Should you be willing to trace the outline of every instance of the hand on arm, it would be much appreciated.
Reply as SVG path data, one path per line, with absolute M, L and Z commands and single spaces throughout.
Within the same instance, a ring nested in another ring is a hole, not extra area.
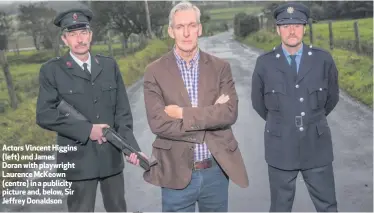
M 167 138 L 172 140 L 176 140 L 196 143 L 200 143 L 205 135 L 204 131 L 194 132 L 186 132 L 183 127 L 183 123 L 181 119 L 177 119 L 173 117 L 181 117 L 183 113 L 175 106 L 170 106 L 166 108 L 162 94 L 161 88 L 153 75 L 152 71 L 146 71 L 144 78 L 144 99 L 146 108 L 146 112 L 149 125 L 152 132 L 157 135 L 161 137 Z M 167 112 L 174 116 L 172 117 L 168 116 Z
M 223 94 L 216 100 L 215 104 L 223 104 L 230 100 L 229 96 L 224 94 Z
M 165 113 L 169 116 L 176 119 L 183 119 L 183 108 L 178 106 L 179 105 L 169 105 L 165 107 Z M 229 99 L 230 98 L 226 95 L 223 94 L 216 100 L 215 104 L 222 104 L 226 103 Z
M 217 100 L 214 105 L 199 107 L 187 107 L 183 108 L 183 126 L 185 127 L 185 131 L 208 130 L 212 130 L 226 127 L 231 125 L 235 123 L 237 118 L 238 108 L 238 99 L 235 87 L 235 84 L 233 80 L 230 66 L 227 62 L 225 64 L 220 72 L 220 80 L 219 85 L 221 96 Z

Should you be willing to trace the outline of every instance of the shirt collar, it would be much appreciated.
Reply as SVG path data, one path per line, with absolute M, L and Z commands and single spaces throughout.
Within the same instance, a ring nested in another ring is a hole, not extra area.
M 301 47 L 300 48 L 295 54 L 297 56 L 301 56 L 303 52 L 303 43 L 301 43 Z M 282 44 L 282 49 L 284 54 L 286 57 L 286 58 L 290 56 L 290 55 L 287 51 L 283 46 Z
M 78 59 L 71 51 L 69 52 L 74 61 L 83 69 L 84 69 L 83 64 L 86 63 L 87 63 L 87 69 L 90 70 L 91 66 L 91 59 L 90 52 L 89 54 L 88 52 L 89 56 L 86 62 L 84 62 L 79 59 Z
M 173 52 L 176 58 L 178 64 L 182 64 L 187 62 L 183 59 L 183 58 L 178 55 L 176 51 L 175 47 L 174 45 Z M 200 55 L 200 49 L 198 49 L 198 50 L 192 59 L 191 58 L 190 64 L 193 65 L 197 63 L 195 62 L 198 62 Z

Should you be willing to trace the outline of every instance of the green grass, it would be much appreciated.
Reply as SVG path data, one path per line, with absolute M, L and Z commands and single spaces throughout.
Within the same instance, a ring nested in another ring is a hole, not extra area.
M 345 20 L 346 21 L 333 21 L 332 24 L 333 31 L 334 37 L 335 39 L 344 40 L 354 40 L 355 37 L 354 30 L 353 22 L 357 20 Z M 371 41 L 372 43 L 373 37 L 373 18 L 368 18 L 364 19 L 357 19 L 358 24 L 359 28 L 360 38 L 363 41 Z M 313 24 L 313 27 L 314 35 L 318 37 L 329 38 L 328 22 L 321 22 L 321 23 Z
M 159 40 L 153 40 L 144 50 L 140 51 L 135 54 L 125 57 L 121 56 L 116 57 L 119 66 L 122 74 L 124 76 L 124 81 L 127 86 L 131 85 L 133 83 L 137 80 L 144 74 L 145 68 L 147 64 L 159 57 L 163 54 L 167 52 L 169 48 L 169 44 L 163 41 Z
M 51 58 L 45 58 L 41 63 L 25 64 L 11 64 L 9 69 L 11 73 L 17 96 L 19 102 L 22 102 L 31 97 L 36 97 L 38 90 L 38 75 L 40 70 L 41 64 L 49 60 Z M 153 55 L 149 56 L 143 52 L 155 51 L 164 52 L 164 42 L 159 40 L 153 41 L 143 50 L 127 57 L 122 57 L 122 49 L 120 44 L 112 45 L 115 53 L 115 58 L 119 60 L 118 63 L 124 62 L 122 64 L 124 72 L 124 76 L 126 76 L 125 82 L 128 84 L 132 83 L 138 76 L 139 78 L 139 73 L 135 72 L 131 72 L 126 69 L 133 63 L 138 63 L 138 60 L 134 60 L 133 56 L 139 58 L 138 54 L 144 54 L 140 56 L 146 58 L 142 62 L 146 63 L 154 55 L 158 56 L 155 52 L 151 52 Z M 8 92 L 6 84 L 3 73 L 0 76 L 0 103 L 1 107 L 5 107 L 8 111 L 10 103 Z M 100 53 L 104 55 L 108 55 L 107 45 L 94 45 L 92 52 L 94 54 Z M 35 55 L 42 55 L 43 58 L 48 56 L 47 52 L 41 53 L 37 51 L 28 51 L 25 53 L 22 52 L 22 56 L 32 57 L 35 58 Z M 141 66 L 134 66 L 130 69 L 141 69 Z M 150 47 L 153 50 L 149 50 Z
M 16 52 L 7 52 L 7 57 L 9 64 L 22 64 L 39 63 L 43 63 L 47 61 L 51 58 L 55 56 L 54 50 L 45 50 L 43 49 L 38 51 L 36 50 L 21 51 L 19 56 L 14 53 Z M 99 53 L 105 55 L 109 55 L 109 50 L 108 45 L 103 44 L 101 45 L 93 45 L 91 50 L 93 54 L 97 54 Z M 115 56 L 119 55 L 123 55 L 122 44 L 117 43 L 113 43 L 115 44 L 112 44 L 113 55 Z M 134 51 L 136 51 L 140 48 L 138 42 L 134 42 L 130 44 L 129 45 L 130 48 L 126 49 L 126 54 L 128 54 Z M 65 47 L 60 49 L 60 55 L 62 55 L 67 51 L 68 51 L 67 47 Z
M 22 102 L 30 97 L 36 96 L 38 87 L 38 75 L 41 64 L 47 61 L 53 57 L 54 53 L 50 50 L 42 51 L 31 50 L 29 51 L 22 51 L 19 56 L 13 56 L 13 58 L 8 56 L 8 60 L 10 65 L 9 69 L 11 73 L 17 96 L 18 101 Z M 3 72 L 0 76 L 0 107 L 4 107 L 7 109 L 9 108 L 10 102 L 6 83 L 4 77 Z M 106 45 L 94 45 L 92 49 L 92 54 L 98 54 L 109 55 L 108 46 Z M 121 44 L 113 44 L 112 47 L 114 56 L 120 58 L 123 54 L 122 48 Z M 139 49 L 139 44 L 133 44 L 135 50 Z M 61 50 L 61 54 L 63 54 L 68 50 L 65 48 Z M 127 49 L 128 53 L 133 50 Z M 32 63 L 26 63 L 28 62 L 34 62 Z
M 38 88 L 38 75 L 40 68 L 41 64 L 22 64 L 20 65 L 13 65 L 9 68 L 11 72 L 14 86 L 16 91 L 18 102 L 21 102 L 27 99 L 31 96 L 35 96 Z M 10 104 L 8 92 L 6 83 L 4 78 L 3 71 L 0 75 L 0 104 L 7 109 Z
M 332 22 L 333 36 L 334 42 L 334 46 L 339 48 L 351 50 L 355 50 L 355 39 L 354 26 L 353 24 L 355 20 L 347 20 L 345 21 L 336 21 Z M 373 18 L 368 18 L 364 19 L 358 19 L 359 32 L 362 50 L 368 55 L 372 55 L 373 39 Z M 327 22 L 320 22 L 322 23 L 313 24 L 314 44 L 321 46 L 329 47 L 329 28 Z M 306 34 L 307 38 L 309 42 L 309 28 Z
M 34 47 L 32 36 L 30 36 L 20 35 L 18 41 L 18 46 L 19 48 L 23 48 Z M 11 49 L 15 49 L 17 47 L 16 42 L 14 37 L 10 37 L 8 41 L 8 48 Z
M 209 14 L 214 15 L 225 13 L 230 13 L 234 14 L 242 12 L 249 13 L 256 11 L 258 11 L 262 9 L 262 7 L 257 6 L 255 7 L 251 6 L 249 7 L 242 7 L 228 8 L 224 8 L 214 9 L 208 10 Z
M 209 10 L 207 11 L 210 16 L 210 19 L 213 20 L 233 20 L 235 15 L 238 13 L 243 12 L 247 13 L 248 14 L 253 14 L 261 12 L 262 7 L 256 6 L 251 6 L 249 7 L 243 7 L 231 8 L 215 9 Z
M 232 26 L 234 17 L 236 13 L 244 12 L 250 14 L 255 14 L 261 12 L 262 7 L 258 6 L 245 6 L 245 7 L 223 8 L 219 8 L 207 10 L 207 12 L 210 16 L 210 20 L 206 23 L 204 25 L 204 32 L 203 36 L 211 36 L 216 34 L 222 32 L 226 31 L 226 25 L 229 29 Z
M 316 41 L 313 45 L 324 49 L 330 52 L 334 59 L 339 72 L 339 80 L 340 88 L 346 91 L 351 96 L 372 108 L 373 106 L 373 90 L 372 92 L 373 84 L 373 62 L 371 57 L 359 55 L 352 51 L 336 48 L 334 50 L 330 50 L 328 44 L 322 39 Z M 270 51 L 276 46 L 280 44 L 280 39 L 277 34 L 264 30 L 248 35 L 246 38 L 239 38 L 238 40 L 246 44 L 266 51 Z M 309 38 L 305 38 L 306 43 L 309 43 Z
M 19 104 L 19 108 L 15 110 L 9 109 L 4 113 L 0 114 L 0 145 L 6 144 L 9 145 L 21 145 L 28 144 L 43 145 L 55 143 L 55 133 L 43 129 L 36 125 L 35 119 L 36 101 L 38 90 L 38 82 L 36 81 L 31 83 L 30 79 L 37 79 L 41 64 L 33 64 L 29 65 L 21 65 L 17 67 L 15 66 L 12 67 L 15 85 L 24 86 L 37 92 L 27 95 L 26 89 L 25 91 L 18 89 L 17 94 L 26 98 Z M 147 46 L 144 49 L 126 57 L 122 56 L 116 56 L 115 59 L 116 59 L 123 77 L 125 83 L 128 87 L 137 80 L 144 74 L 145 68 L 150 62 L 158 58 L 169 50 L 171 45 L 170 41 L 153 40 L 149 42 Z M 2 82 L 1 93 L 4 90 L 3 81 Z M 2 178 L 0 178 L 0 189 L 2 186 Z M 19 170 L 11 170 L 11 172 L 16 172 Z M 8 169 L 3 169 L 3 171 L 8 172 Z M 4 76 L 0 75 L 2 79 Z

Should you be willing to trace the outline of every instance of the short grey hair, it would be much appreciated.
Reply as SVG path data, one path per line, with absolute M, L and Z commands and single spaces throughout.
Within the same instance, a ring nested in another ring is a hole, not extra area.
M 174 6 L 170 12 L 169 17 L 169 27 L 172 27 L 173 23 L 173 18 L 176 12 L 180 11 L 193 9 L 195 12 L 197 17 L 197 23 L 200 23 L 200 19 L 201 13 L 199 8 L 187 1 L 183 1 Z

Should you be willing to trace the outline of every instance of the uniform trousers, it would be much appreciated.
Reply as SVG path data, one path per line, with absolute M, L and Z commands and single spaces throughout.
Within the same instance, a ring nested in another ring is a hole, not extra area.
M 91 179 L 90 180 L 72 181 L 71 189 L 74 190 L 73 194 L 68 196 L 67 200 L 68 210 L 70 212 L 93 212 L 95 207 L 95 203 L 97 188 L 98 183 L 100 182 L 100 188 L 102 195 L 104 206 L 107 212 L 127 212 L 127 208 L 125 200 L 124 177 L 122 171 L 121 173 L 111 176 L 103 178 Z
M 337 212 L 337 204 L 335 192 L 335 186 L 332 163 L 321 167 L 303 170 L 282 170 L 268 165 L 269 182 L 270 184 L 271 201 L 270 212 L 291 212 L 292 210 L 296 187 L 296 181 L 299 171 L 302 175 L 310 196 L 317 212 Z

